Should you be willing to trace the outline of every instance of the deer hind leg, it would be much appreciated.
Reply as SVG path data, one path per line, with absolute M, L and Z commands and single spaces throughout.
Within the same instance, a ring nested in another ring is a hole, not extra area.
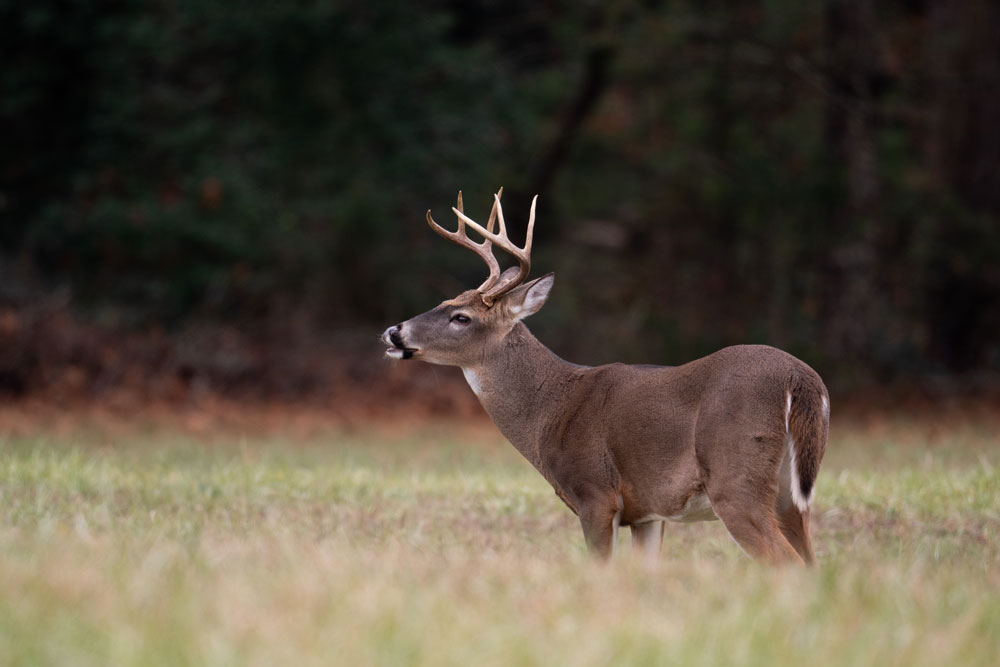
M 656 561 L 660 548 L 661 548 L 665 522 L 661 520 L 657 520 L 632 525 L 631 529 L 633 548 L 637 553 L 641 553 L 645 560 L 651 563 Z
M 815 562 L 815 558 L 811 543 L 811 539 L 809 527 L 809 511 L 801 512 L 794 503 L 791 488 L 792 478 L 790 468 L 790 457 L 786 455 L 783 459 L 778 475 L 779 485 L 776 503 L 776 509 L 779 527 L 787 540 L 806 563 L 812 566 Z
M 778 491 L 776 481 L 779 464 L 778 456 L 761 456 L 767 448 L 764 444 L 755 440 L 754 452 L 735 459 L 744 463 L 733 465 L 731 458 L 728 465 L 709 466 L 706 472 L 706 491 L 715 513 L 721 520 L 736 543 L 751 557 L 774 563 L 804 563 L 803 558 L 786 536 L 781 528 L 776 505 Z M 735 448 L 728 453 L 733 454 L 743 448 Z
M 765 509 L 758 501 L 749 506 L 743 504 L 744 501 L 726 496 L 714 500 L 710 491 L 709 496 L 715 512 L 719 517 L 736 543 L 751 557 L 777 564 L 786 563 L 804 564 L 804 560 L 782 532 L 772 504 Z
M 807 565 L 815 565 L 815 558 L 811 543 L 811 538 L 809 528 L 809 517 L 808 512 L 802 513 L 793 504 L 788 508 L 778 512 L 778 523 L 782 533 L 798 554 Z

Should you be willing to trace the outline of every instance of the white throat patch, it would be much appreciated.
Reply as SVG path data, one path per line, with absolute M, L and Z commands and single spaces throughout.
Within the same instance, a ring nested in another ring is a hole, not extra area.
M 474 393 L 478 396 L 480 396 L 482 391 L 482 387 L 479 379 L 475 371 L 470 368 L 462 368 L 463 373 L 467 382 Z

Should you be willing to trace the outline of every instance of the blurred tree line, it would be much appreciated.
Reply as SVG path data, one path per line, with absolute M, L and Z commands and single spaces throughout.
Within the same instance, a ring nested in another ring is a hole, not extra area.
M 116 330 L 177 329 L 192 321 L 238 322 L 245 332 L 267 331 L 268 322 L 298 319 L 315 329 L 381 329 L 482 280 L 482 262 L 431 234 L 421 218 L 428 207 L 443 224 L 460 187 L 473 218 L 486 218 L 494 189 L 505 185 L 505 209 L 515 237 L 522 235 L 531 194 L 540 193 L 535 272 L 557 270 L 557 292 L 533 328 L 562 355 L 581 362 L 634 361 L 677 363 L 732 342 L 769 342 L 797 353 L 829 376 L 853 383 L 935 375 L 973 379 L 1000 369 L 1000 6 L 990 0 L 862 0 L 707 2 L 608 0 L 603 2 L 338 0 L 293 2 L 0 0 L 0 305 L 19 306 L 61 289 L 77 314 Z

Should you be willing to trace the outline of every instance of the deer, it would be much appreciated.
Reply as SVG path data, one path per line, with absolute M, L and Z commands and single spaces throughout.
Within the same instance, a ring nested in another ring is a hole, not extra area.
M 496 194 L 486 228 L 465 215 L 461 191 L 452 210 L 458 218 L 457 232 L 444 229 L 427 210 L 426 221 L 438 235 L 477 254 L 486 264 L 490 274 L 482 284 L 386 330 L 382 336 L 388 358 L 460 367 L 471 390 L 504 437 L 532 464 L 579 520 L 588 551 L 603 561 L 615 552 L 620 527 L 630 527 L 634 549 L 653 563 L 659 557 L 666 521 L 683 523 L 719 519 L 737 545 L 751 558 L 774 564 L 812 565 L 816 562 L 808 525 L 815 484 L 829 432 L 830 402 L 826 386 L 813 368 L 785 351 L 765 345 L 735 345 L 679 366 L 609 364 L 591 367 L 564 361 L 532 335 L 522 320 L 541 310 L 554 286 L 553 272 L 528 281 L 537 196 L 532 199 L 524 247 L 510 242 L 501 205 L 502 188 Z M 494 245 L 518 261 L 501 273 Z M 483 240 L 470 240 L 466 228 L 474 230 Z

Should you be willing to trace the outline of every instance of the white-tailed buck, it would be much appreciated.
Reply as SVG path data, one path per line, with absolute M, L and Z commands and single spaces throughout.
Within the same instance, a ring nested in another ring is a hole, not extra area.
M 589 368 L 564 361 L 537 340 L 521 321 L 543 306 L 555 281 L 552 273 L 524 283 L 529 271 L 535 205 L 532 201 L 525 245 L 520 249 L 508 239 L 498 191 L 485 229 L 464 214 L 461 193 L 457 204 L 458 230 L 452 233 L 438 225 L 427 211 L 427 221 L 438 234 L 478 254 L 490 268 L 486 282 L 384 332 L 387 356 L 461 367 L 472 390 L 505 437 L 532 463 L 579 518 L 589 550 L 605 558 L 614 551 L 619 526 L 630 526 L 634 545 L 654 558 L 660 548 L 665 521 L 686 522 L 720 519 L 739 546 L 751 556 L 774 562 L 814 562 L 809 529 L 810 501 L 829 430 L 829 395 L 820 377 L 808 365 L 781 350 L 761 345 L 732 346 L 678 367 L 614 364 Z M 501 272 L 492 251 L 493 244 L 517 258 L 518 267 Z M 476 243 L 467 237 L 468 226 L 485 239 Z

